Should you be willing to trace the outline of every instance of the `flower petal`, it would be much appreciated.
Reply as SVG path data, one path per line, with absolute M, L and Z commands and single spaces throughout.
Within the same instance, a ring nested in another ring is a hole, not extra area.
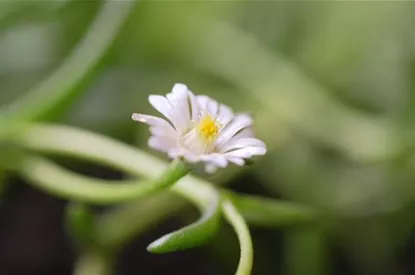
M 201 96 L 196 96 L 198 102 L 201 109 L 209 114 L 213 117 L 216 117 L 218 113 L 219 107 L 219 103 L 216 101 L 207 96 L 203 95 L 199 95 Z
M 209 99 L 208 96 L 202 95 L 197 95 L 196 98 L 201 109 L 206 110 L 207 110 L 207 103 Z
M 132 119 L 136 121 L 144 123 L 149 125 L 152 126 L 150 129 L 153 134 L 157 134 L 152 132 L 154 131 L 159 135 L 174 137 L 175 135 L 176 137 L 176 132 L 170 123 L 169 123 L 165 120 L 161 118 L 149 115 L 135 113 L 132 115 Z
M 200 111 L 199 103 L 198 102 L 195 95 L 189 90 L 188 91 L 188 98 L 190 107 L 191 115 L 191 119 L 192 121 L 196 121 L 199 119 Z
M 183 151 L 182 149 L 178 147 L 173 147 L 175 148 L 172 148 L 167 151 L 168 155 L 171 159 L 175 159 L 179 157 L 183 156 Z
M 236 157 L 227 157 L 227 159 L 228 161 L 233 163 L 239 166 L 243 166 L 245 163 L 244 159 Z
M 151 128 L 150 126 L 150 131 L 153 136 L 160 136 L 172 138 L 176 137 L 175 131 L 173 136 L 171 133 L 169 133 L 168 129 L 164 128 L 165 127 L 160 127 L 152 126 Z
M 234 116 L 233 112 L 231 108 L 223 104 L 222 103 L 219 107 L 218 120 L 221 125 L 222 128 L 225 128 L 228 124 L 233 118 Z
M 199 162 L 200 160 L 199 156 L 194 154 L 190 152 L 185 152 L 183 155 L 183 156 L 188 162 L 193 163 Z
M 149 95 L 148 99 L 150 103 L 155 109 L 166 117 L 173 125 L 176 130 L 180 132 L 183 131 L 186 120 L 185 116 L 180 113 L 170 102 L 167 98 L 162 96 L 156 95 Z
M 168 151 L 176 146 L 175 141 L 172 139 L 168 137 L 155 136 L 151 136 L 148 141 L 148 146 L 153 149 L 156 150 L 164 152 L 168 152 Z
M 158 126 L 170 125 L 167 121 L 161 118 L 149 115 L 146 115 L 137 113 L 133 113 L 131 118 L 136 121 L 140 122 L 145 123 L 151 126 Z
M 172 92 L 167 94 L 166 96 L 168 100 L 169 100 L 171 104 L 180 114 L 184 121 L 189 122 L 190 118 L 189 106 L 188 97 L 188 89 L 186 85 L 180 83 L 176 83 L 172 88 Z M 183 125 L 183 127 L 187 127 L 187 125 Z
M 225 153 L 225 157 L 229 157 L 250 158 L 255 155 L 263 155 L 266 153 L 266 149 L 261 147 L 247 147 L 243 148 L 232 151 Z
M 234 136 L 233 138 L 237 139 L 242 138 L 247 138 L 254 137 L 255 135 L 253 129 L 251 127 L 247 127 L 249 128 L 246 128 L 240 131 L 235 135 Z
M 224 154 L 208 154 L 206 155 L 199 156 L 201 157 L 199 158 L 203 161 L 212 163 L 219 167 L 221 167 L 223 168 L 227 166 L 228 162 Z
M 140 114 L 133 114 L 132 119 L 145 123 L 149 125 L 152 135 L 148 141 L 149 146 L 154 149 L 165 152 L 172 158 L 182 158 L 191 163 L 200 162 L 204 162 L 206 171 L 211 173 L 232 163 L 241 166 L 245 164 L 245 159 L 257 155 L 262 155 L 266 153 L 266 144 L 260 140 L 255 138 L 252 129 L 252 118 L 246 114 L 235 115 L 230 107 L 219 103 L 211 98 L 203 95 L 195 96 L 188 88 L 185 84 L 176 83 L 173 87 L 171 92 L 165 96 L 153 95 L 149 96 L 149 101 L 154 108 L 163 115 L 166 119 Z M 198 124 L 201 118 L 207 115 L 211 116 L 215 121 L 218 128 L 217 139 L 209 142 L 201 137 L 199 131 Z
M 266 148 L 266 146 L 264 142 L 258 139 L 254 138 L 234 138 L 232 139 L 231 139 L 220 148 L 221 153 L 222 152 L 227 152 L 232 150 L 239 149 L 246 147 L 259 147 Z
M 228 124 L 228 126 L 224 128 L 221 132 L 216 144 L 220 147 L 233 137 L 235 136 L 235 134 L 244 129 L 252 125 L 252 118 L 248 115 L 244 114 L 240 114 L 240 115 L 235 116 L 232 121 Z

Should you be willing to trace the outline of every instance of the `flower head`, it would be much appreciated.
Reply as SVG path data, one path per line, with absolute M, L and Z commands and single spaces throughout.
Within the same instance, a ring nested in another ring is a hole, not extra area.
M 177 83 L 173 87 L 172 91 L 165 96 L 155 95 L 149 95 L 149 103 L 166 118 L 161 118 L 153 116 L 134 113 L 132 119 L 149 125 L 152 135 L 147 143 L 153 149 L 167 153 L 170 158 L 182 158 L 191 163 L 202 162 L 206 163 L 206 172 L 214 172 L 219 167 L 226 167 L 229 162 L 242 166 L 246 160 L 256 155 L 262 155 L 266 153 L 266 145 L 260 140 L 255 138 L 252 129 L 252 118 L 245 114 L 235 114 L 228 106 L 221 104 L 207 96 L 201 95 L 195 96 L 186 85 Z

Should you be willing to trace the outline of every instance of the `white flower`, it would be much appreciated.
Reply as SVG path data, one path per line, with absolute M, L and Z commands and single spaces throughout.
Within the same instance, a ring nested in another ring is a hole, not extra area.
M 266 153 L 266 145 L 261 140 L 254 138 L 252 127 L 252 119 L 249 115 L 243 114 L 234 115 L 232 110 L 228 106 L 221 104 L 207 96 L 202 95 L 196 96 L 188 89 L 186 85 L 177 83 L 166 97 L 158 95 L 150 95 L 148 99 L 151 105 L 167 119 L 141 114 L 133 114 L 132 119 L 149 125 L 152 135 L 147 143 L 153 149 L 167 153 L 172 159 L 181 157 L 191 163 L 200 162 L 206 163 L 206 171 L 212 173 L 219 167 L 226 167 L 229 162 L 242 166 L 247 159 L 255 155 L 262 155 Z

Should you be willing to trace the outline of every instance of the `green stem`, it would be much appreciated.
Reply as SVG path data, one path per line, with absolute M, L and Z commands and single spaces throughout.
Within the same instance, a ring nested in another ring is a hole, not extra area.
M 252 267 L 253 261 L 253 246 L 249 230 L 247 225 L 242 215 L 238 211 L 230 200 L 225 199 L 222 204 L 222 208 L 224 216 L 228 222 L 232 225 L 238 237 L 240 245 L 240 257 L 239 264 L 235 275 L 247 275 L 251 274 Z
M 95 216 L 91 208 L 86 205 L 82 203 L 74 202 L 69 202 L 66 207 L 65 212 L 65 226 L 66 230 L 69 235 L 75 242 L 78 247 L 85 247 L 94 245 L 95 242 L 96 220 Z
M 110 181 L 90 178 L 90 177 L 83 176 L 65 169 L 43 158 L 31 156 L 23 158 L 19 165 L 18 170 L 21 175 L 30 183 L 56 196 L 71 200 L 99 204 L 108 204 L 128 201 L 153 194 L 171 186 L 181 178 L 188 174 L 189 170 L 186 164 L 180 161 L 174 161 L 157 179 L 139 184 L 137 180 L 127 181 L 115 181 L 110 184 Z
M 162 171 L 166 170 L 168 166 L 166 163 L 134 147 L 120 143 L 110 138 L 94 134 L 90 132 L 72 127 L 43 124 L 27 124 L 22 134 L 14 136 L 14 142 L 22 146 L 36 151 L 74 157 L 101 163 L 135 176 L 142 176 L 149 179 L 154 179 L 159 177 Z M 171 189 L 175 192 L 189 199 L 198 206 L 202 208 L 210 204 L 212 198 L 216 197 L 217 191 L 207 182 L 188 175 L 175 184 Z
M 115 37 L 126 19 L 136 1 L 126 1 L 122 3 L 115 1 L 105 1 L 97 17 L 90 27 L 88 32 L 79 44 L 67 58 L 61 66 L 56 70 L 45 80 L 14 103 L 1 110 L 0 116 L 5 115 L 24 120 L 32 120 L 46 117 L 53 112 L 62 109 L 66 102 L 70 100 L 86 89 L 79 89 L 82 83 L 90 77 L 94 70 L 109 50 Z
M 116 142 L 111 139 L 84 131 L 62 126 L 37 126 L 26 126 L 23 134 L 16 137 L 15 141 L 19 144 L 33 150 L 74 156 L 95 161 L 106 164 L 136 176 L 143 176 L 150 179 L 160 177 L 160 171 L 165 170 L 167 166 L 163 162 L 130 146 Z M 197 205 L 202 214 L 202 218 L 195 223 L 163 237 L 151 245 L 148 250 L 161 253 L 192 247 L 200 244 L 211 238 L 218 228 L 220 219 L 220 193 L 208 183 L 190 176 L 187 176 L 170 188 L 177 193 L 187 198 Z M 43 161 L 36 160 L 33 165 L 29 159 L 28 164 L 23 161 L 19 171 L 26 177 L 42 187 L 48 187 L 58 188 L 61 195 L 73 194 L 73 198 L 82 198 L 102 202 L 114 201 L 114 195 L 118 192 L 124 197 L 134 198 L 130 186 L 115 192 L 116 187 L 109 191 L 110 186 L 106 186 L 96 182 L 92 183 L 87 181 L 84 177 L 69 174 Z M 172 179 L 169 171 L 167 181 L 176 180 L 184 173 L 177 173 Z M 81 191 L 88 185 L 88 192 Z M 105 187 L 108 191 L 100 193 Z M 61 183 L 65 177 L 64 184 Z M 104 239 L 101 234 L 100 239 Z M 175 169 L 181 171 L 182 169 Z
M 217 195 L 212 202 L 201 210 L 202 215 L 199 220 L 192 224 L 164 236 L 152 242 L 147 248 L 151 253 L 164 253 L 187 249 L 201 245 L 205 243 L 213 237 L 217 232 L 219 230 L 221 214 L 221 200 L 219 195 Z

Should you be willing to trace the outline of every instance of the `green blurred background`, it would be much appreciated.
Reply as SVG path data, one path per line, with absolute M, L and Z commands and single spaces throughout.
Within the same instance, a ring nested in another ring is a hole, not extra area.
M 412 232 L 414 223 L 415 133 L 415 4 L 410 1 L 358 1 L 354 2 L 320 1 L 160 1 L 114 2 L 109 10 L 103 11 L 104 3 L 99 1 L 5 1 L 0 3 L 0 105 L 5 110 L 42 85 L 75 55 L 78 60 L 61 73 L 58 83 L 54 84 L 51 95 L 73 82 L 77 73 L 82 79 L 71 96 L 40 119 L 84 128 L 133 144 L 147 152 L 148 129 L 130 120 L 132 112 L 154 113 L 147 101 L 148 94 L 166 94 L 176 82 L 186 83 L 194 93 L 210 95 L 238 111 L 250 111 L 256 120 L 256 133 L 268 144 L 269 152 L 249 168 L 240 169 L 230 168 L 213 176 L 199 175 L 215 183 L 222 182 L 235 191 L 295 201 L 321 212 L 323 218 L 317 224 L 268 229 L 252 226 L 255 253 L 254 274 L 314 275 L 319 274 L 414 274 L 415 236 Z M 65 202 L 30 187 L 16 177 L 7 177 L 3 184 L 0 211 L 0 274 L 70 274 L 77 254 L 65 232 L 62 222 Z M 157 221 L 147 226 L 118 254 L 115 274 L 233 274 L 238 258 L 238 245 L 231 229 L 225 226 L 212 242 L 200 248 L 166 255 L 150 255 L 144 247 L 157 237 L 195 219 L 198 213 L 190 207 L 183 211 L 165 211 Z M 104 178 L 121 178 L 120 173 L 86 163 L 72 162 L 66 164 L 82 173 Z M 156 215 L 160 209 L 142 203 L 147 216 Z M 101 51 L 104 55 L 96 64 L 88 58 Z M 82 43 L 88 44 L 88 50 L 77 56 L 76 51 Z M 29 109 L 37 99 L 28 97 L 24 106 Z M 122 24 L 109 39 L 105 38 L 116 24 Z M 97 17 L 102 19 L 100 28 L 93 29 Z M 96 35 L 94 40 L 84 41 L 88 34 Z M 83 61 L 92 63 L 84 70 Z M 138 216 L 136 223 L 147 217 Z

